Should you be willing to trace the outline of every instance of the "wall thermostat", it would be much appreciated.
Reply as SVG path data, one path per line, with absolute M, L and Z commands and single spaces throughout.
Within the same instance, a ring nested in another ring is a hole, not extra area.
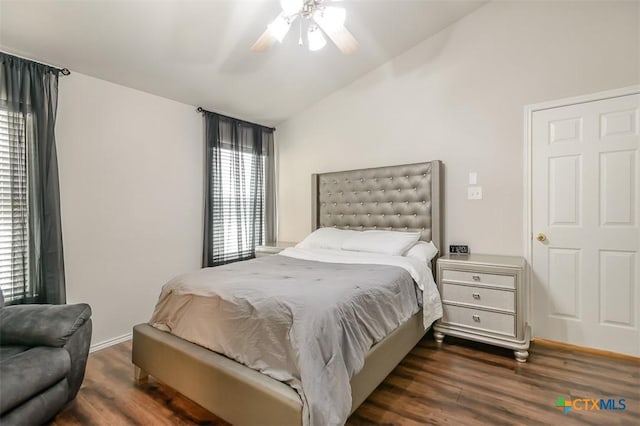
M 449 253 L 454 254 L 469 254 L 469 249 L 468 245 L 450 245 L 449 249 Z

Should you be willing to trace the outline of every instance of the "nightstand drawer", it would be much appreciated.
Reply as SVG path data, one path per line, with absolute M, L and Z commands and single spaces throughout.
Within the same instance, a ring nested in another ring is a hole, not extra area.
M 459 282 L 480 285 L 487 285 L 515 289 L 515 276 L 511 275 L 504 275 L 485 273 L 445 269 L 442 272 L 442 279 L 451 282 Z
M 515 317 L 512 315 L 485 311 L 478 309 L 455 306 L 443 304 L 443 315 L 442 322 L 449 324 L 467 327 L 513 337 L 515 337 Z
M 443 302 L 459 303 L 502 310 L 515 313 L 515 292 L 507 290 L 501 290 L 444 283 L 442 286 L 442 298 Z

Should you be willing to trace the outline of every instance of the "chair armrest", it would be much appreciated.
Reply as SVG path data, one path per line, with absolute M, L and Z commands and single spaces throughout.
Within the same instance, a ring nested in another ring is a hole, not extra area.
M 10 344 L 32 346 L 43 346 L 62 347 L 79 327 L 91 318 L 91 307 L 86 304 L 75 304 L 73 305 L 21 305 L 7 306 L 0 309 L 0 344 Z

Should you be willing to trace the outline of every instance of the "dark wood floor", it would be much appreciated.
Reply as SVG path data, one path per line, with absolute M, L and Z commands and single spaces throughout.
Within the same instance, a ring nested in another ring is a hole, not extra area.
M 469 425 L 515 425 L 544 424 L 549 425 L 608 424 L 640 425 L 640 360 L 620 359 L 533 343 L 528 364 L 516 363 L 509 351 L 450 338 L 439 348 L 429 334 L 420 343 L 349 419 L 348 425 L 413 425 L 436 424 Z M 131 343 L 126 342 L 92 354 L 89 359 L 85 380 L 76 400 L 54 419 L 53 425 L 222 425 L 226 423 L 193 402 L 151 379 L 147 384 L 134 385 L 130 360 Z M 592 399 L 625 398 L 627 408 L 623 411 L 571 411 L 566 415 L 554 406 L 559 396 L 568 399 L 587 398 Z

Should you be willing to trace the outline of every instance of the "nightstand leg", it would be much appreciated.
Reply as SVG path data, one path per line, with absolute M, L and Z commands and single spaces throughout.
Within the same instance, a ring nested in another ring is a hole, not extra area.
M 136 366 L 134 366 L 134 379 L 135 383 L 140 384 L 146 382 L 148 379 L 148 373 L 144 370 Z
M 440 344 L 442 343 L 444 338 L 444 334 L 440 332 L 436 331 L 434 331 L 434 336 L 436 343 Z
M 523 363 L 527 361 L 529 354 L 530 353 L 526 350 L 515 350 L 514 352 L 515 358 L 517 361 Z

